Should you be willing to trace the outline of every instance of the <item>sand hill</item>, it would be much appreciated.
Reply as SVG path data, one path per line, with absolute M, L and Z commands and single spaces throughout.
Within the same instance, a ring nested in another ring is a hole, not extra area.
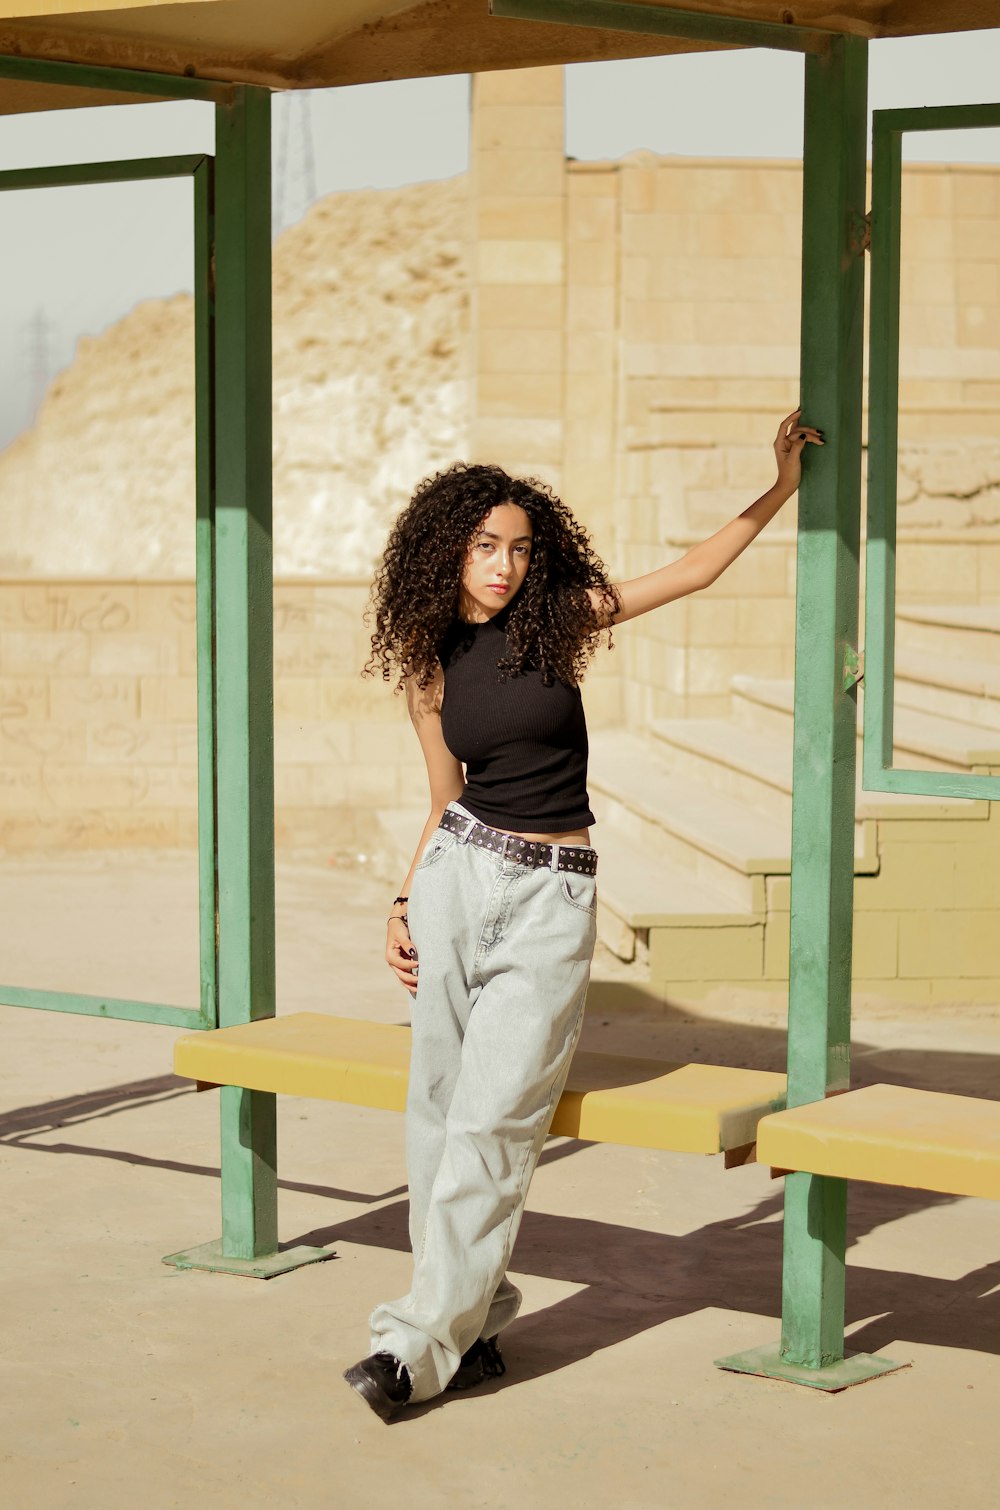
M 458 179 L 393 190 L 328 195 L 277 241 L 274 258 L 274 471 L 275 569 L 278 574 L 366 575 L 384 537 L 386 522 L 422 475 L 464 453 L 467 417 L 466 336 L 468 326 L 466 180 Z M 98 337 L 81 340 L 73 364 L 53 381 L 35 426 L 0 456 L 0 573 L 9 576 L 189 577 L 193 575 L 193 319 L 189 296 L 145 302 Z

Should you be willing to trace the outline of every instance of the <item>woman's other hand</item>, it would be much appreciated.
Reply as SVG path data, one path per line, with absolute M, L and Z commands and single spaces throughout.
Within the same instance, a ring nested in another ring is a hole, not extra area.
M 778 470 L 777 486 L 790 497 L 798 488 L 801 480 L 801 457 L 805 444 L 810 443 L 822 446 L 824 442 L 822 432 L 799 422 L 802 410 L 798 409 L 781 421 L 774 444 L 774 449 Z
M 416 951 L 412 944 L 407 927 L 402 918 L 393 917 L 388 920 L 386 951 L 386 961 L 397 977 L 399 981 L 411 994 L 415 996 L 417 985 L 417 972 Z

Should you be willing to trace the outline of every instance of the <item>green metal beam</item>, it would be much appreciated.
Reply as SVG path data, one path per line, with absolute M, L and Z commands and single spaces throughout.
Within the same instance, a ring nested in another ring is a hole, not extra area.
M 230 107 L 217 107 L 214 220 L 214 319 L 208 333 L 214 358 L 212 452 L 214 463 L 214 532 L 207 516 L 199 512 L 200 550 L 212 535 L 214 582 L 217 888 L 219 1022 L 223 1028 L 275 1016 L 271 429 L 271 253 L 270 96 L 267 90 L 248 86 L 239 88 Z M 225 1085 L 220 1090 L 222 1238 L 164 1258 L 170 1265 L 265 1279 L 330 1256 L 327 1249 L 300 1246 L 278 1249 L 276 1096 Z M 200 769 L 204 773 L 207 751 L 199 747 Z M 200 642 L 200 659 L 210 653 Z
M 903 108 L 873 112 L 874 132 L 914 132 L 971 129 L 987 129 L 1000 126 L 1000 103 Z
M 212 1027 L 218 1024 L 218 877 L 215 700 L 215 397 L 213 377 L 215 367 L 214 210 L 214 160 L 205 157 L 195 170 L 194 267 L 195 356 L 196 598 L 197 719 L 200 984 L 202 1015 Z
M 800 492 L 797 572 L 788 1069 L 789 1108 L 849 1087 L 857 690 L 844 691 L 845 651 L 857 647 L 859 574 L 864 266 L 858 227 L 865 219 L 867 136 L 867 43 L 844 37 L 827 57 L 806 59 L 803 194 L 801 397 L 806 417 L 825 428 L 825 450 L 810 457 Z M 797 1172 L 786 1178 L 781 1358 L 794 1366 L 820 1369 L 843 1358 L 846 1183 Z
M 866 751 L 864 763 L 863 789 L 913 795 L 974 800 L 1000 800 L 1000 776 L 976 773 L 912 770 L 881 767 L 876 766 L 877 750 L 874 744 L 871 765 Z M 871 735 L 867 732 L 868 719 L 866 715 L 865 744 L 871 736 L 873 741 L 878 738 L 878 719 L 873 717 L 873 731 Z M 866 695 L 877 705 L 877 683 L 873 676 L 871 691 Z
M 1000 775 L 894 769 L 894 667 L 895 653 L 898 425 L 901 242 L 902 132 L 1000 126 L 1000 104 L 874 112 L 872 174 L 868 517 L 866 559 L 865 697 L 864 702 L 863 782 L 864 790 L 973 799 L 1000 799 Z
M 619 2 L 615 0 L 489 0 L 489 14 L 499 18 L 525 20 L 709 42 L 722 46 L 767 48 L 808 53 L 823 53 L 828 51 L 835 34 L 798 26 L 754 21 L 712 12 Z
M 183 1028 L 189 1031 L 215 1026 L 212 1013 L 194 1008 L 111 997 L 0 985 L 0 1005 L 70 1013 L 112 1019 L 152 1023 L 158 1025 Z
M 213 714 L 211 582 L 212 482 L 211 299 L 210 295 L 212 160 L 203 155 L 180 156 L 65 165 L 0 172 L 0 192 L 191 177 L 193 185 L 195 218 L 196 522 L 199 734 L 200 991 L 198 1008 L 112 997 L 0 985 L 0 1000 L 7 1005 L 184 1028 L 189 1031 L 217 1026 L 215 874 L 213 742 Z
M 193 99 L 221 103 L 232 100 L 237 86 L 225 81 L 198 78 L 193 76 L 167 74 L 12 55 L 0 55 L 0 79 L 119 93 L 132 93 L 139 97 L 159 99 Z
M 866 591 L 863 780 L 867 787 L 893 763 L 896 506 L 897 494 L 901 176 L 901 132 L 876 129 L 874 136 L 871 226 L 871 284 L 869 409 L 868 536 L 866 548 Z
M 219 960 L 220 1025 L 229 1026 L 275 1015 L 274 940 L 273 676 L 272 633 L 270 95 L 264 88 L 239 88 L 232 106 L 217 107 L 215 232 L 215 594 Z M 275 1097 L 230 1086 L 222 1091 L 223 1254 L 247 1261 L 277 1247 Z
M 26 168 L 0 172 L 0 192 L 30 189 L 41 189 L 143 181 L 194 176 L 207 159 L 203 155 L 181 156 Z
M 825 448 L 808 456 L 799 496 L 797 581 L 792 860 L 792 919 L 789 1044 L 789 1107 L 817 1100 L 849 1083 L 850 991 L 857 703 L 855 689 L 843 689 L 846 653 L 856 649 L 858 622 L 864 266 L 859 228 L 865 217 L 867 51 L 863 40 L 845 37 L 828 59 L 806 59 L 800 395 L 805 417 L 825 428 Z
M 801 399 L 806 420 L 825 429 L 826 447 L 807 456 L 800 490 L 797 573 L 788 1076 L 788 1107 L 816 1101 L 849 1085 L 857 688 L 845 689 L 845 663 L 856 647 L 858 615 L 864 271 L 863 259 L 867 121 L 867 44 L 861 39 L 843 37 L 825 57 L 807 57 L 805 64 L 801 374 Z M 779 1350 L 764 1349 L 721 1362 L 723 1366 L 833 1389 L 896 1366 L 878 1358 L 844 1364 L 844 1303 L 847 1182 L 798 1172 L 786 1176 L 781 1341 Z

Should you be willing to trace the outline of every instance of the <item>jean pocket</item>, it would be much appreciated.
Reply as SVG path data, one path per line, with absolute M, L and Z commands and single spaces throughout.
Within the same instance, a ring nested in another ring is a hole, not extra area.
M 592 915 L 596 914 L 597 900 L 597 885 L 595 877 L 572 873 L 559 872 L 560 888 L 567 902 L 579 910 Z
M 415 870 L 415 874 L 432 866 L 445 853 L 452 848 L 456 842 L 456 836 L 444 830 L 436 830 L 424 848 Z

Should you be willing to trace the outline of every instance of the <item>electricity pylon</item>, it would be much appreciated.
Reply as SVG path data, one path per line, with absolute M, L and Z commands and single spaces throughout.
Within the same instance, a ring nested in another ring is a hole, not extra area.
M 51 322 L 44 308 L 39 305 L 30 320 L 28 328 L 28 363 L 30 375 L 26 396 L 26 412 L 25 428 L 29 428 L 34 424 L 51 379 L 51 352 L 50 348 Z
M 317 197 L 310 91 L 292 91 L 279 96 L 273 175 L 274 187 L 272 206 L 272 234 L 276 236 L 289 225 L 300 219 Z

